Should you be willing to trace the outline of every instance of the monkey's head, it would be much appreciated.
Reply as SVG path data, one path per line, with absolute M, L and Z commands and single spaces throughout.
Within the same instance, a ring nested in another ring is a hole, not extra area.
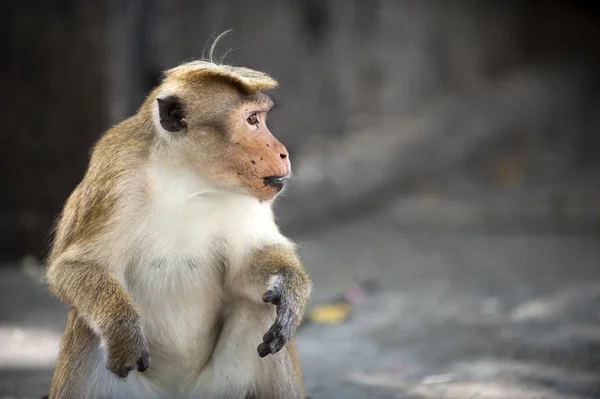
M 147 104 L 152 110 L 152 118 L 162 150 L 167 152 L 166 156 L 176 162 L 189 165 L 205 180 L 215 187 L 225 190 L 244 191 L 262 201 L 272 200 L 283 188 L 291 170 L 289 155 L 286 149 L 273 135 L 267 127 L 267 115 L 274 103 L 264 91 L 277 87 L 277 82 L 267 75 L 258 71 L 201 61 L 193 61 L 168 70 L 162 83 L 149 97 Z

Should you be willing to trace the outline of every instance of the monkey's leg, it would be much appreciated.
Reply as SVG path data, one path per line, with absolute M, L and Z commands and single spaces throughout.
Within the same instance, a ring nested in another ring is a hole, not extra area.
M 198 385 L 197 392 L 201 398 L 250 399 L 304 399 L 301 373 L 295 347 L 291 341 L 276 354 L 261 358 L 256 351 L 256 342 L 261 342 L 264 333 L 273 322 L 275 312 L 272 305 L 255 303 L 240 300 L 235 302 L 227 316 L 213 354 L 209 363 L 202 373 Z
M 52 380 L 49 399 L 68 399 L 83 398 L 85 390 L 85 382 L 89 374 L 93 356 L 92 353 L 97 340 L 90 328 L 79 318 L 75 309 L 71 309 L 68 313 L 68 319 L 64 334 L 61 343 L 59 356 Z

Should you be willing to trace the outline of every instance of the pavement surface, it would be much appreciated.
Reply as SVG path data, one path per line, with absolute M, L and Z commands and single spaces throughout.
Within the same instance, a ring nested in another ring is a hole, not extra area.
M 308 319 L 296 336 L 303 367 L 306 392 L 313 399 L 403 398 L 426 399 L 600 399 L 600 238 L 591 236 L 502 232 L 405 228 L 394 215 L 386 212 L 323 229 L 319 233 L 297 238 L 307 267 L 315 284 L 311 307 L 335 301 L 344 290 L 356 283 L 368 282 L 368 289 L 352 303 L 348 318 L 340 324 L 315 323 Z M 25 260 L 20 268 L 0 268 L 0 398 L 38 398 L 47 391 L 64 321 L 64 307 L 50 298 L 39 283 L 35 263 Z

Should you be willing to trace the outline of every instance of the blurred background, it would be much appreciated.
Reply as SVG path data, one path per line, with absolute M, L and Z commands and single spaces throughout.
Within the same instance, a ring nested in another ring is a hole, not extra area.
M 64 1 L 7 2 L 2 37 L 0 147 L 0 336 L 0 398 L 36 398 L 46 393 L 64 323 L 64 308 L 46 293 L 39 274 L 54 217 L 85 171 L 91 146 L 107 128 L 134 113 L 166 68 L 203 56 L 215 35 L 233 29 L 217 46 L 216 59 L 268 72 L 281 83 L 273 93 L 277 106 L 270 116 L 270 129 L 289 149 L 295 177 L 275 208 L 283 231 L 297 241 L 315 287 L 305 324 L 297 334 L 307 393 L 312 398 L 381 398 L 579 399 L 600 397 L 600 2 L 592 0 L 551 1 L 319 0 L 255 1 L 229 0 L 143 0 Z

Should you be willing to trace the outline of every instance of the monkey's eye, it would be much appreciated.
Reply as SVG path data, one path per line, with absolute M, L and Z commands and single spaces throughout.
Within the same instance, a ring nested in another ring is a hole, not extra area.
M 247 118 L 247 123 L 251 125 L 256 125 L 258 124 L 258 120 L 257 115 L 258 114 L 254 113 Z

